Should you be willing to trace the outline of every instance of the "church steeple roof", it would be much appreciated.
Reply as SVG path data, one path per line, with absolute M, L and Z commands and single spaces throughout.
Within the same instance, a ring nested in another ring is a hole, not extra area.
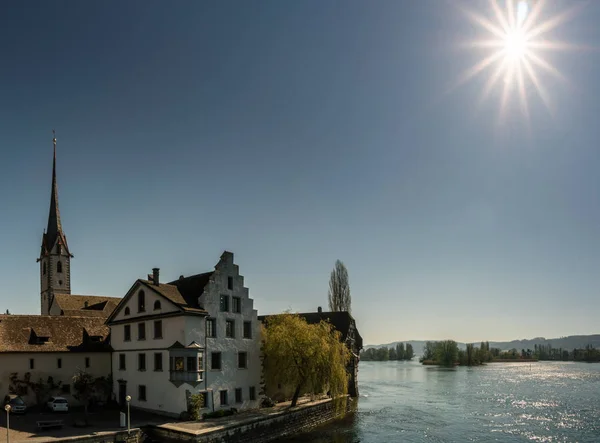
M 52 182 L 50 207 L 49 212 L 47 228 L 43 238 L 41 256 L 48 254 L 53 248 L 57 241 L 64 248 L 66 253 L 70 255 L 68 247 L 61 223 L 58 200 L 58 191 L 56 173 L 56 139 L 53 130 L 53 144 L 54 150 L 53 159 Z

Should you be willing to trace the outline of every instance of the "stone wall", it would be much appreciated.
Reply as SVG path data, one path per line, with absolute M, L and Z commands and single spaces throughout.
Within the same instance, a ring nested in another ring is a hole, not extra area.
M 70 437 L 56 438 L 55 441 L 60 442 L 67 443 L 139 443 L 143 441 L 143 435 L 140 429 L 131 429 L 131 433 L 129 435 L 127 431 L 109 432 L 105 432 L 94 434 Z
M 204 443 L 266 443 L 282 437 L 300 434 L 340 417 L 340 414 L 336 414 L 332 401 L 328 399 L 300 406 L 270 415 L 239 422 L 230 426 L 218 427 L 211 431 L 195 433 L 191 432 L 182 432 L 158 427 L 147 430 L 147 434 L 157 441 L 180 441 Z M 356 400 L 348 398 L 347 412 L 351 413 L 355 408 Z

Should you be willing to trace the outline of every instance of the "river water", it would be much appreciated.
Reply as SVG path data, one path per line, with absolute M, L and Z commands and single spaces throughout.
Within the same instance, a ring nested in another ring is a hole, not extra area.
M 564 362 L 514 363 L 494 363 L 482 367 L 447 369 L 421 365 L 417 362 L 361 362 L 359 368 L 359 383 L 360 395 L 357 412 L 337 422 L 318 429 L 308 434 L 285 440 L 286 443 L 312 441 L 317 443 L 458 442 L 600 442 L 600 364 Z

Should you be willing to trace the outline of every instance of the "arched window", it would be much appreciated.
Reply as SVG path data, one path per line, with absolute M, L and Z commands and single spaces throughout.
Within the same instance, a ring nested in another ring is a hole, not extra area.
M 160 310 L 161 308 L 161 302 L 158 300 L 157 299 L 154 303 L 154 310 Z
M 126 316 L 130 315 L 130 308 L 128 307 L 126 307 L 124 311 L 124 315 Z
M 43 275 L 46 275 L 47 270 L 46 263 L 45 261 L 43 264 Z
M 57 263 L 57 273 L 62 273 L 62 263 L 63 262 L 59 261 Z
M 145 312 L 145 294 L 143 290 L 140 290 L 138 294 L 138 312 Z

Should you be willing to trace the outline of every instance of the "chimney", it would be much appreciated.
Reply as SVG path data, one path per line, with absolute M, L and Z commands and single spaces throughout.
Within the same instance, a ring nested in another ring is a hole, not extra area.
M 318 313 L 322 313 L 322 308 L 320 305 L 318 308 Z
M 154 285 L 159 285 L 159 268 L 154 268 L 152 269 L 153 273 L 153 281 Z

